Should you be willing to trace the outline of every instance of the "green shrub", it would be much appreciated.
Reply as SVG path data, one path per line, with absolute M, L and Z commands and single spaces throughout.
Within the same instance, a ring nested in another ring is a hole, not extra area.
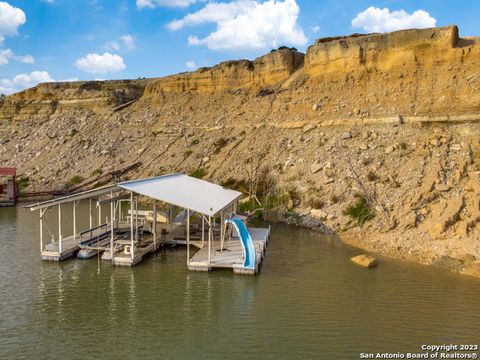
M 186 150 L 183 155 L 184 158 L 188 158 L 193 152 L 192 150 Z
M 75 175 L 66 183 L 66 188 L 71 187 L 75 185 L 81 184 L 84 180 L 83 176 Z
M 222 138 L 217 139 L 214 143 L 215 146 L 220 147 L 220 148 L 225 146 L 228 142 L 228 140 L 222 137 Z
M 99 168 L 95 170 L 94 170 L 91 175 L 92 176 L 98 176 L 102 174 L 102 170 L 103 169 Z
M 400 146 L 401 150 L 405 150 L 409 147 L 408 146 L 405 142 L 401 142 L 403 143 L 400 143 Z
M 330 198 L 331 203 L 334 204 L 338 203 L 340 201 L 340 197 L 338 195 L 334 194 L 332 194 Z
M 373 171 L 369 171 L 369 173 L 367 175 L 367 179 L 371 182 L 375 181 L 379 178 L 378 177 Z
M 199 144 L 200 140 L 198 139 L 193 139 L 190 144 L 192 146 Z
M 254 211 L 256 208 L 257 203 L 256 202 L 254 199 L 251 199 L 247 201 L 239 204 L 239 209 L 241 212 L 245 212 L 249 213 Z
M 201 179 L 205 177 L 207 173 L 206 169 L 202 168 L 198 168 L 189 174 L 189 176 L 196 178 Z
M 360 226 L 364 225 L 366 221 L 367 222 L 375 217 L 375 215 L 373 211 L 365 198 L 366 197 L 359 197 L 355 203 L 348 206 L 343 212 L 343 214 L 348 216 Z
M 25 189 L 30 185 L 30 181 L 29 177 L 21 177 L 17 179 L 16 184 L 17 192 L 21 192 Z

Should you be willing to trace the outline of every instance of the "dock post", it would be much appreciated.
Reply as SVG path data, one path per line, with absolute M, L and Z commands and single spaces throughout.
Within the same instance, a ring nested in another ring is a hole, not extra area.
M 58 221 L 59 239 L 59 258 L 61 258 L 62 248 L 62 217 L 61 208 L 61 204 L 59 204 L 58 207 Z
M 157 235 L 156 231 L 157 219 L 157 204 L 155 199 L 153 202 L 153 225 L 152 223 L 154 249 L 154 253 L 155 252 L 157 248 L 156 245 Z
M 190 261 L 189 262 L 190 256 L 190 211 L 191 210 L 187 209 L 187 222 L 186 220 L 187 232 L 186 236 L 187 244 L 187 266 L 189 265 Z
M 210 270 L 211 256 L 211 250 L 212 232 L 212 218 L 213 217 L 209 216 L 208 225 L 209 225 L 208 242 L 208 267 Z
M 44 210 L 40 209 L 40 221 L 39 225 L 40 233 L 40 252 L 44 251 L 43 250 L 43 216 L 45 212 Z
M 111 202 L 111 225 L 110 248 L 110 252 L 112 263 L 113 261 L 113 253 L 114 235 L 114 218 L 115 214 L 114 207 L 115 207 L 114 202 Z M 113 198 L 113 191 L 111 194 L 111 198 Z M 100 255 L 101 254 L 97 255 L 100 256 Z
M 93 227 L 93 223 L 92 208 L 92 200 L 93 199 L 89 198 L 89 228 L 91 229 Z
M 135 196 L 135 240 L 138 241 L 138 196 L 139 195 Z
M 220 232 L 221 245 L 220 247 L 221 251 L 223 251 L 224 239 L 224 212 L 222 209 L 221 213 Z
M 205 222 L 205 217 L 202 213 L 201 215 L 202 223 L 202 249 L 204 245 L 204 239 L 205 241 L 204 236 L 205 238 L 204 234 Z
M 97 203 L 98 205 L 97 204 L 98 208 L 98 224 L 96 224 L 100 226 L 102 223 L 102 219 L 101 221 L 102 214 L 101 205 Z M 99 198 L 98 200 L 100 200 Z
M 73 240 L 76 240 L 76 211 L 77 201 L 74 201 L 73 204 Z
M 130 215 L 131 221 L 131 256 L 132 262 L 134 258 L 133 256 L 134 238 L 134 230 L 133 219 L 134 203 L 134 199 L 133 192 L 131 192 L 130 202 L 131 204 L 131 217 Z

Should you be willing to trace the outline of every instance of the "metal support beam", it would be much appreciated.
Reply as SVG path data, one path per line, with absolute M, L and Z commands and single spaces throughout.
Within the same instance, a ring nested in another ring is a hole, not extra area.
M 224 237 L 224 210 L 221 211 L 220 220 L 220 231 L 221 247 L 221 251 L 223 251 Z
M 76 206 L 78 205 L 78 201 L 74 201 L 73 204 L 73 239 L 76 240 L 77 229 L 76 224 Z
M 58 229 L 59 233 L 58 237 L 59 243 L 59 253 L 61 257 L 62 249 L 62 219 L 61 204 L 59 204 L 58 207 Z
M 110 250 L 111 260 L 113 263 L 113 255 L 114 237 L 115 217 L 115 211 L 114 206 L 115 208 L 115 202 L 111 202 L 110 205 L 111 209 L 111 225 L 110 244 Z M 111 196 L 113 197 L 113 192 Z M 97 255 L 100 256 L 100 255 L 101 254 Z
M 39 222 L 40 228 L 39 226 L 40 234 L 40 252 L 44 251 L 43 250 L 43 217 L 47 209 L 47 208 L 43 209 L 40 209 L 40 224 Z
M 208 266 L 210 269 L 211 259 L 211 245 L 213 232 L 212 231 L 212 218 L 213 217 L 209 216 L 208 221 L 209 228 L 208 239 Z
M 155 199 L 153 202 L 153 222 L 152 226 L 153 236 L 154 250 L 155 252 L 157 248 L 156 244 L 157 238 L 157 204 Z
M 187 233 L 186 235 L 187 239 L 187 266 L 189 265 L 190 255 L 190 211 L 191 210 L 187 209 L 187 217 L 186 221 Z
M 130 218 L 131 222 L 131 258 L 133 262 L 133 256 L 134 238 L 134 227 L 133 220 L 134 202 L 134 197 L 133 192 L 131 192 L 130 199 L 131 214 Z
M 93 199 L 89 198 L 89 227 L 90 229 L 93 227 L 93 223 L 92 206 L 92 200 Z
M 205 237 L 204 235 L 205 225 L 205 221 L 204 216 L 205 215 L 201 214 L 202 226 L 202 247 L 203 249 Z
M 139 195 L 135 196 L 135 240 L 138 241 L 138 196 Z

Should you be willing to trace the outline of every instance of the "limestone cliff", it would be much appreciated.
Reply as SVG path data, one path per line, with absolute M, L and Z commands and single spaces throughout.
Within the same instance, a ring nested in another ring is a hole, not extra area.
M 122 80 L 120 81 L 88 81 L 49 83 L 41 84 L 37 86 L 1 99 L 0 100 L 0 120 L 19 119 L 30 117 L 43 117 L 51 115 L 58 111 L 81 109 L 92 110 L 90 111 L 101 113 L 110 111 L 110 108 L 138 98 L 143 95 L 145 86 L 148 80 Z
M 146 96 L 152 96 L 167 92 L 180 93 L 187 91 L 192 91 L 200 93 L 208 93 L 228 90 L 232 91 L 246 89 L 258 90 L 262 88 L 274 85 L 289 78 L 295 71 L 303 65 L 304 54 L 287 49 L 282 49 L 258 58 L 253 61 L 245 60 L 224 62 L 211 68 L 202 68 L 194 72 L 175 75 L 165 78 L 159 79 L 148 84 L 145 93 Z
M 460 38 L 456 27 L 401 31 L 388 34 L 356 35 L 318 40 L 303 54 L 287 49 L 273 52 L 252 61 L 245 60 L 222 63 L 213 67 L 157 79 L 122 81 L 43 84 L 0 100 L 0 165 L 18 167 L 20 176 L 29 177 L 31 191 L 62 187 L 74 174 L 87 178 L 137 160 L 143 163 L 131 177 L 142 177 L 175 171 L 202 174 L 208 179 L 244 190 L 256 187 L 262 200 L 268 199 L 267 205 L 296 210 L 305 225 L 314 217 L 341 234 L 346 241 L 371 250 L 424 263 L 438 263 L 451 258 L 459 271 L 480 277 L 480 202 L 480 41 L 476 38 Z M 346 214 L 346 209 L 356 203 L 359 196 L 368 198 L 375 217 L 360 227 Z

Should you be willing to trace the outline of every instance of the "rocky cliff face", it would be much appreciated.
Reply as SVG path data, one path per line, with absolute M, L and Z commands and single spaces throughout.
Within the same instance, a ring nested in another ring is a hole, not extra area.
M 88 178 L 103 171 L 137 161 L 143 164 L 130 177 L 143 177 L 176 171 L 204 173 L 208 179 L 245 190 L 253 181 L 269 195 L 269 204 L 295 210 L 302 215 L 295 220 L 308 225 L 313 217 L 340 234 L 347 242 L 372 250 L 425 263 L 452 263 L 458 271 L 480 276 L 480 224 L 480 136 L 480 44 L 476 38 L 461 39 L 456 27 L 449 27 L 325 39 L 320 39 L 303 54 L 286 49 L 249 61 L 226 62 L 210 68 L 164 78 L 135 81 L 44 84 L 0 100 L 0 164 L 17 167 L 21 175 L 29 177 L 31 191 L 62 187 L 74 174 Z M 344 211 L 366 195 L 375 217 L 360 228 Z M 117 108 L 132 99 L 138 99 L 129 106 Z
M 0 120 L 20 120 L 30 118 L 44 118 L 61 111 L 88 110 L 97 113 L 109 112 L 111 108 L 132 100 L 137 99 L 143 95 L 147 80 L 123 80 L 121 81 L 88 81 L 41 84 L 35 87 L 4 98 L 0 100 Z
M 194 72 L 175 75 L 153 81 L 148 85 L 145 92 L 145 96 L 153 96 L 165 93 L 180 93 L 188 91 L 200 93 L 209 93 L 223 91 L 253 90 L 257 90 L 278 84 L 279 82 L 287 80 L 296 70 L 303 66 L 304 54 L 299 52 L 286 49 L 282 49 L 258 58 L 253 61 L 245 60 L 224 62 L 211 68 L 203 68 Z
M 458 55 L 463 56 L 462 51 L 458 51 L 460 43 L 457 26 L 440 28 L 424 29 L 412 29 L 383 34 L 354 35 L 347 37 L 339 37 L 320 39 L 316 41 L 314 45 L 309 47 L 305 61 L 305 72 L 311 76 L 317 76 L 327 73 L 338 72 L 343 73 L 367 70 L 372 71 L 387 71 L 393 68 L 410 66 L 417 67 L 436 65 L 450 63 Z

